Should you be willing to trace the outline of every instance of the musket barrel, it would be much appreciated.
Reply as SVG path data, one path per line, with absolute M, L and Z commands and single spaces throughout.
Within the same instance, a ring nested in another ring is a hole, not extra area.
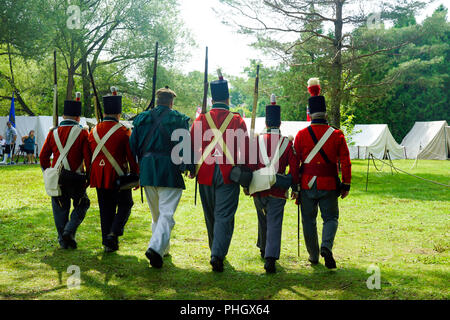
M 156 86 L 157 76 L 158 56 L 158 50 L 159 44 L 160 43 L 156 42 L 155 51 L 153 71 L 152 84 L 152 97 L 151 101 L 145 110 L 146 111 L 150 110 L 148 109 L 153 109 L 155 105 Z
M 54 50 L 54 62 L 53 66 L 54 70 L 54 88 L 53 107 L 53 126 L 55 129 L 58 125 L 58 99 L 57 80 L 57 73 L 56 54 L 56 50 Z
M 252 114 L 251 122 L 251 126 L 250 133 L 251 131 L 251 136 L 254 136 L 255 127 L 255 123 L 257 107 L 258 100 L 259 82 L 259 65 L 257 65 L 257 69 L 255 81 L 254 96 Z
M 209 85 L 208 82 L 208 47 L 206 47 L 205 65 L 204 82 L 204 90 L 202 108 L 202 112 L 203 114 L 206 113 L 207 109 L 207 98 Z

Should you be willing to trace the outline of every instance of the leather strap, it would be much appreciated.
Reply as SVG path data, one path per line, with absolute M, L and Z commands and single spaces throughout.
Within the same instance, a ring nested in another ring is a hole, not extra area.
M 229 162 L 234 166 L 234 158 L 230 154 L 228 149 L 223 139 L 223 135 L 231 121 L 234 116 L 234 114 L 230 112 L 218 130 L 209 112 L 205 114 L 205 116 L 207 121 L 210 128 L 214 132 L 214 137 L 212 141 L 208 145 L 205 149 L 197 165 L 196 170 L 197 174 L 201 166 L 205 160 L 216 146 L 219 143 L 222 149 Z
M 57 168 L 63 163 L 64 168 L 67 170 L 71 170 L 69 163 L 67 159 L 67 156 L 71 148 L 76 140 L 80 134 L 82 130 L 80 127 L 76 126 L 72 126 L 72 127 L 66 142 L 66 145 L 63 147 L 60 139 L 59 136 L 57 128 L 53 130 L 53 134 L 55 141 L 56 144 L 60 154 L 56 163 L 53 167 Z
M 157 129 L 160 128 L 161 123 L 166 114 L 167 114 L 172 110 L 168 108 L 164 110 L 163 110 L 159 116 L 156 116 L 156 109 L 153 109 L 151 112 L 154 117 L 153 121 L 153 125 L 152 127 L 145 138 L 139 150 L 139 157 L 137 158 L 141 158 L 145 155 L 145 150 L 144 150 L 149 144 L 150 140 Z
M 304 162 L 306 164 L 310 163 L 310 162 L 317 154 L 328 140 L 333 132 L 334 132 L 334 128 L 330 127 L 328 129 L 318 142 L 317 139 L 310 125 L 308 129 L 308 130 L 311 135 L 313 140 L 316 144 L 307 157 Z M 313 185 L 317 178 L 317 176 L 313 176 L 311 180 L 308 183 L 308 188 L 312 188 Z M 325 153 L 324 152 L 322 153 L 326 156 L 324 157 L 321 152 L 321 154 L 325 161 L 329 160 Z
M 94 152 L 94 154 L 92 158 L 92 164 L 95 159 L 101 150 L 115 170 L 119 176 L 123 176 L 124 174 L 123 170 L 105 146 L 106 141 L 110 138 L 112 134 L 118 130 L 122 125 L 118 123 L 110 129 L 105 136 L 101 139 L 100 138 L 96 129 L 97 128 L 94 128 L 93 133 L 94 138 L 97 143 L 97 146 Z
M 336 164 L 331 163 L 323 164 L 313 164 L 309 163 L 311 164 L 303 164 L 302 167 L 302 174 L 306 174 L 311 176 L 326 177 L 333 177 L 337 176 L 338 173 Z
M 269 159 L 266 146 L 264 139 L 262 135 L 260 135 L 259 138 L 259 142 L 260 150 L 263 162 L 266 167 L 272 166 L 270 167 L 272 167 L 276 165 L 288 146 L 289 140 L 284 137 L 280 137 L 280 138 L 276 147 L 275 152 L 275 153 L 270 161 Z

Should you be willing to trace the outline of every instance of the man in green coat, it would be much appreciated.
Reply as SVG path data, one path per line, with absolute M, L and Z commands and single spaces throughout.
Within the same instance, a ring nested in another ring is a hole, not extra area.
M 177 94 L 167 87 L 158 90 L 156 94 L 157 98 L 155 108 L 138 115 L 133 123 L 134 127 L 130 139 L 130 146 L 133 153 L 138 159 L 140 170 L 140 184 L 144 189 L 152 216 L 152 236 L 147 250 L 145 254 L 154 268 L 161 268 L 163 264 L 162 257 L 168 253 L 171 232 L 175 224 L 174 215 L 185 186 L 182 174 L 182 166 L 175 164 L 171 156 L 173 147 L 179 142 L 172 140 L 172 133 L 178 129 L 184 129 L 188 134 L 190 118 L 183 114 L 173 109 L 173 101 Z

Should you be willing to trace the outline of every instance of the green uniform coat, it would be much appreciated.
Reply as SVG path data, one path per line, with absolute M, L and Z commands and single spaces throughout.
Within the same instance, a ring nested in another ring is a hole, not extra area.
M 182 174 L 177 165 L 172 162 L 170 157 L 172 146 L 175 146 L 178 142 L 173 140 L 172 145 L 168 145 L 167 140 L 158 129 L 153 133 L 148 145 L 143 148 L 144 153 L 151 152 L 153 154 L 139 159 L 140 173 L 140 182 L 141 186 L 152 186 L 159 187 L 180 188 L 185 189 L 185 185 Z M 137 116 L 133 122 L 134 127 L 130 139 L 130 146 L 134 156 L 138 156 L 147 135 L 153 126 L 154 112 L 159 116 L 168 107 L 164 106 L 157 106 L 152 110 L 143 112 Z M 189 133 L 189 117 L 175 110 L 171 110 L 164 118 L 161 123 L 161 127 L 166 129 L 170 138 L 173 131 L 177 129 L 186 129 Z

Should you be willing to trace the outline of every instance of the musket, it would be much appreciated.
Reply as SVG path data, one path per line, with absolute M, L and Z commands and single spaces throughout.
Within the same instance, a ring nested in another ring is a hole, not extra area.
M 95 116 L 96 114 L 97 123 L 100 123 L 102 120 L 103 122 L 103 114 L 100 102 L 96 88 L 94 80 L 93 75 L 89 61 L 87 64 L 90 78 L 91 84 L 92 86 L 95 99 L 94 102 Z
M 53 107 L 53 126 L 55 129 L 58 125 L 58 101 L 57 82 L 57 75 L 56 56 L 56 50 L 54 50 L 54 66 L 53 64 L 54 70 L 54 88 Z
M 205 114 L 207 111 L 207 98 L 209 86 L 208 81 L 208 47 L 206 47 L 205 63 L 204 82 L 204 91 L 203 95 L 202 112 L 200 113 Z
M 254 92 L 254 96 L 253 105 L 251 122 L 250 135 L 252 137 L 254 137 L 255 131 L 255 123 L 258 100 L 259 82 L 259 65 L 257 65 L 257 70 L 256 74 Z
M 209 86 L 208 79 L 208 47 L 206 47 L 205 62 L 204 81 L 204 89 L 203 96 L 202 109 L 201 113 L 204 114 L 207 112 L 207 98 Z M 198 179 L 196 175 L 195 186 L 195 192 L 194 203 L 196 206 L 197 201 L 197 197 Z
M 158 42 L 156 42 L 155 52 L 154 61 L 153 77 L 152 82 L 152 97 L 151 101 L 145 110 L 146 111 L 150 110 L 148 109 L 153 109 L 155 105 L 156 84 L 157 76 L 158 55 Z
M 298 213 L 297 220 L 297 241 L 298 253 L 298 257 L 300 257 L 300 225 L 300 204 L 297 204 L 297 215 Z

